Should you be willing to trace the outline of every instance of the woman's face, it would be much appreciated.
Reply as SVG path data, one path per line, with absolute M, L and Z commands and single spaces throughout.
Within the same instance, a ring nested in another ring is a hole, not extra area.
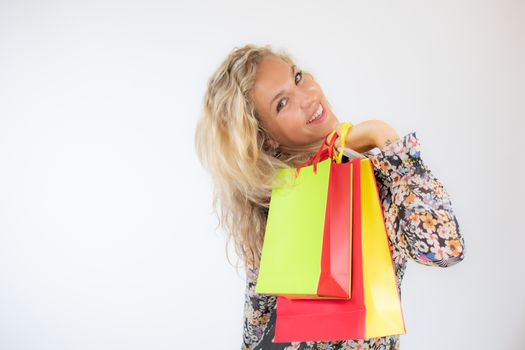
M 289 149 L 301 150 L 316 145 L 334 129 L 338 121 L 334 114 L 330 110 L 323 92 L 319 85 L 307 74 L 303 75 L 298 67 L 292 67 L 285 61 L 276 57 L 270 56 L 263 59 L 257 66 L 256 80 L 253 88 L 250 93 L 261 122 L 269 134 L 269 141 L 272 147 L 284 146 Z M 321 111 L 321 115 L 315 114 Z

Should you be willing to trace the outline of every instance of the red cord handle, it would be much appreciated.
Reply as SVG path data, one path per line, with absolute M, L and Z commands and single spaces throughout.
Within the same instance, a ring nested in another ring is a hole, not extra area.
M 316 154 L 304 162 L 298 165 L 296 169 L 296 176 L 298 176 L 301 168 L 309 165 L 313 163 L 313 169 L 315 174 L 317 174 L 317 163 L 326 159 L 327 158 L 333 158 L 333 153 L 334 145 L 339 135 L 335 132 L 334 132 L 326 136 L 324 140 Z M 332 136 L 329 143 L 326 142 L 330 135 Z M 323 149 L 325 145 L 328 145 L 328 149 Z

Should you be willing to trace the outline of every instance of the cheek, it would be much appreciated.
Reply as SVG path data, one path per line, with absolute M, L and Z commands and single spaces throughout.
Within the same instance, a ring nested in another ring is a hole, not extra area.
M 294 144 L 299 144 L 303 143 L 308 140 L 307 133 L 309 133 L 305 130 L 307 127 L 304 120 L 304 116 L 302 115 L 302 111 L 296 111 L 286 116 L 286 117 L 280 125 L 282 135 Z
M 294 107 L 289 109 L 286 114 L 285 118 L 283 118 L 284 121 L 288 129 L 291 129 L 292 131 L 296 130 L 305 126 L 305 123 L 304 118 L 305 118 L 303 110 L 294 106 Z
M 267 128 L 277 141 L 281 143 L 285 142 L 286 143 L 293 138 L 294 133 L 293 130 L 298 128 L 294 116 L 288 113 L 283 112 L 276 116 L 272 118 L 268 118 L 265 123 L 266 128 Z
M 318 83 L 311 79 L 309 79 L 308 82 L 305 82 L 307 86 L 306 85 L 307 89 L 311 90 L 322 91 Z

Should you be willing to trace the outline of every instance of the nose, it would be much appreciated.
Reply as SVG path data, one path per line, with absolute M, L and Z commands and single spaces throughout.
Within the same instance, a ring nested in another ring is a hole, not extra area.
M 306 111 L 310 111 L 318 101 L 317 95 L 314 92 L 310 91 L 305 91 L 300 93 L 303 94 L 300 96 L 301 100 L 301 107 Z

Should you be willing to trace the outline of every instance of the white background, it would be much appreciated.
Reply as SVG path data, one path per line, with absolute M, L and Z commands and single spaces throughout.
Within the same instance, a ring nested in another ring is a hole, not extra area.
M 0 1 L 0 349 L 240 349 L 245 281 L 242 269 L 238 273 L 225 261 L 224 236 L 211 209 L 211 179 L 195 158 L 193 139 L 207 80 L 232 48 L 251 43 L 286 49 L 301 67 L 314 73 L 339 119 L 357 123 L 371 118 L 389 122 L 401 136 L 415 130 L 421 142 L 423 160 L 448 189 L 466 244 L 465 261 L 446 269 L 409 262 L 402 288 L 407 334 L 401 337 L 402 350 L 523 349 L 525 320 L 523 197 L 523 140 L 525 88 L 524 49 L 525 1 L 267 1 L 4 1 Z

